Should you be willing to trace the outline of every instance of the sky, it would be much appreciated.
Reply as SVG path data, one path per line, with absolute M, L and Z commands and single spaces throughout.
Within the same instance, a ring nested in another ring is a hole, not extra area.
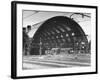
M 50 18 L 56 16 L 63 16 L 70 17 L 70 16 L 81 26 L 86 35 L 90 35 L 88 37 L 89 40 L 91 37 L 91 18 L 87 17 L 86 16 L 82 18 L 82 15 L 73 14 L 75 15 L 71 16 L 73 13 L 74 12 L 53 12 L 47 11 L 49 12 L 45 11 L 40 11 L 28 10 L 24 10 L 23 13 L 23 27 L 27 27 L 27 25 L 31 25 L 32 26 L 32 30 L 28 33 L 29 37 L 33 37 L 34 33 L 35 33 L 39 26 L 40 25 L 45 21 Z M 91 14 L 87 13 L 83 13 L 86 15 L 91 16 Z M 37 24 L 39 25 L 36 25 Z

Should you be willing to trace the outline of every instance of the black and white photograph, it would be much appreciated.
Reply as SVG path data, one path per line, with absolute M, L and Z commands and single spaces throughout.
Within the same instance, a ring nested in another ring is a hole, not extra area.
M 12 13 L 17 16 L 13 18 L 13 20 L 16 18 L 15 22 L 13 21 L 16 24 L 12 24 L 16 26 L 14 30 L 16 31 L 16 49 L 13 50 L 18 51 L 12 54 L 13 60 L 15 60 L 13 63 L 15 64 L 12 72 L 16 72 L 13 76 L 20 77 L 36 76 L 57 75 L 61 75 L 65 74 L 67 75 L 91 73 L 96 73 L 97 71 L 97 62 L 96 57 L 97 59 L 96 42 L 96 37 L 97 39 L 96 32 L 97 27 L 96 22 L 97 24 L 96 16 L 97 18 L 96 10 L 96 6 L 87 6 L 67 5 L 53 4 L 33 3 L 21 3 L 20 2 L 16 3 L 17 6 L 15 7 L 16 11 L 15 12 L 17 13 Z
M 32 69 L 37 69 L 56 68 L 60 68 L 67 67 L 65 68 L 74 67 L 84 67 L 91 66 L 91 14 L 89 13 L 81 13 L 75 12 L 77 13 L 71 12 L 57 12 L 47 11 L 49 12 L 43 11 L 25 10 L 23 10 L 23 49 L 23 70 Z

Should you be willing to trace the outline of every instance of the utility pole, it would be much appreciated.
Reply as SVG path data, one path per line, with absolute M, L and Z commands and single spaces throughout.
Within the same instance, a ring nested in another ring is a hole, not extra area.
M 39 54 L 41 57 L 42 53 L 42 43 L 41 38 L 40 36 L 40 40 L 39 47 L 40 45 Z

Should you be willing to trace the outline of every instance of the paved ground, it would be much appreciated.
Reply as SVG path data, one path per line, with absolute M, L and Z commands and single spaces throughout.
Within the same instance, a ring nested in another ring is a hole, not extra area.
M 90 66 L 90 54 L 87 54 L 83 55 L 85 54 L 74 55 L 70 54 L 72 55 L 50 55 L 36 56 L 24 56 L 23 59 L 23 69 L 26 69 L 24 70 L 29 69 L 40 69 L 55 68 L 70 67 L 79 67 L 83 66 L 81 67 L 85 66 L 83 67 Z

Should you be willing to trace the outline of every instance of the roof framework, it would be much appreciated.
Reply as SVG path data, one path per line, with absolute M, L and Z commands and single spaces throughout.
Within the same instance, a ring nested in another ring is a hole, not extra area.
M 46 21 L 41 25 L 40 26 L 36 32 L 32 39 L 32 49 L 35 48 L 40 48 L 38 47 L 43 46 L 41 47 L 46 49 L 49 48 L 66 48 L 73 47 L 73 45 L 74 43 L 79 41 L 82 40 L 86 41 L 86 42 L 88 41 L 84 32 L 79 24 L 78 24 L 73 20 L 67 17 L 63 16 L 57 16 L 52 18 L 51 18 Z M 39 44 L 41 43 L 41 45 Z

